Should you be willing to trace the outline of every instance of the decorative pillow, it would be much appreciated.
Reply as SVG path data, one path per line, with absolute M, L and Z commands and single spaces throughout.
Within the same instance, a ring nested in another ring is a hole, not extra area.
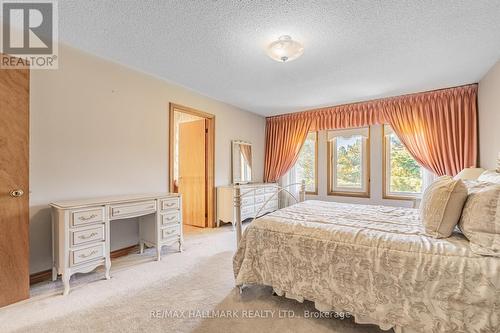
M 483 182 L 488 182 L 498 184 L 500 184 L 500 173 L 495 171 L 496 170 L 486 170 L 479 176 L 477 180 Z
M 474 253 L 483 255 L 496 256 L 500 257 L 500 184 L 489 183 L 481 182 L 469 187 L 469 195 L 465 204 L 459 224 L 459 227 L 463 234 L 469 239 L 471 249 Z
M 447 176 L 443 176 L 436 179 L 424 192 L 420 208 L 420 215 L 427 234 L 435 238 L 445 238 L 451 235 L 460 218 L 465 200 L 467 199 L 467 189 L 462 180 L 459 179 L 455 180 L 451 177 Z

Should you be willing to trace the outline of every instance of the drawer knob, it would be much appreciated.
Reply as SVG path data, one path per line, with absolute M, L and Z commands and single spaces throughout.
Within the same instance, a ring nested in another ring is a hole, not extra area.
M 86 258 L 91 256 L 97 253 L 97 250 L 93 250 L 89 253 L 85 254 L 83 253 L 78 256 L 80 258 Z
M 84 221 L 86 221 L 94 218 L 98 216 L 97 214 L 92 214 L 86 217 L 84 216 L 80 216 L 79 219 L 79 220 Z
M 93 232 L 87 235 L 80 235 L 78 238 L 83 240 L 91 238 L 98 235 L 98 233 L 97 232 Z
M 167 203 L 166 205 L 167 207 L 171 207 L 175 205 L 175 203 L 171 202 L 173 203 Z

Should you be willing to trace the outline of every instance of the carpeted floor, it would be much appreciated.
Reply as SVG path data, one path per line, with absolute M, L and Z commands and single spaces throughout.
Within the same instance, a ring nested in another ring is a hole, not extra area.
M 102 271 L 74 276 L 71 293 L 66 298 L 60 295 L 62 288 L 60 281 L 43 283 L 33 286 L 31 299 L 0 310 L 1 332 L 187 332 L 335 332 L 339 333 L 372 332 L 383 332 L 374 326 L 354 324 L 351 319 L 309 318 L 320 315 L 310 302 L 301 303 L 273 295 L 269 287 L 248 286 L 241 295 L 234 285 L 232 270 L 232 257 L 235 245 L 233 231 L 227 227 L 186 234 L 185 252 L 179 254 L 166 248 L 161 263 L 153 261 L 154 251 L 147 251 L 142 255 L 131 255 L 113 262 L 112 279 L 108 281 L 102 279 Z

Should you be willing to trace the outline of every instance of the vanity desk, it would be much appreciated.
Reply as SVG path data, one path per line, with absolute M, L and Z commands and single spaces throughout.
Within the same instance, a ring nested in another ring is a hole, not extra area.
M 139 217 L 139 228 L 140 250 L 142 254 L 145 246 L 156 247 L 157 260 L 161 260 L 161 247 L 174 242 L 178 243 L 179 251 L 182 251 L 183 236 L 182 231 L 182 205 L 180 195 L 173 193 L 154 193 L 136 195 L 116 196 L 92 199 L 53 202 L 49 205 L 52 207 L 52 224 L 53 258 L 52 279 L 56 280 L 59 273 L 64 284 L 64 296 L 69 293 L 70 286 L 69 281 L 72 274 L 90 272 L 100 265 L 105 266 L 105 278 L 110 279 L 111 260 L 110 255 L 110 221 L 130 218 Z

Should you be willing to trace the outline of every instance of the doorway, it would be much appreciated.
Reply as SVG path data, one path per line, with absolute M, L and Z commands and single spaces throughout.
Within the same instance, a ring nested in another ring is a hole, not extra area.
M 182 194 L 182 211 L 184 228 L 197 227 L 202 228 L 215 226 L 214 173 L 215 116 L 207 113 L 170 102 L 169 116 L 169 191 Z

